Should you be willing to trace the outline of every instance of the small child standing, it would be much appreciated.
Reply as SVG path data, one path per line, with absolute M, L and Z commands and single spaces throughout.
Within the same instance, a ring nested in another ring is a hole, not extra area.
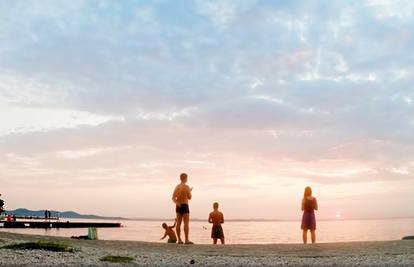
M 208 222 L 213 224 L 212 228 L 211 237 L 213 239 L 213 243 L 217 245 L 217 239 L 220 239 L 221 243 L 221 244 L 225 244 L 224 232 L 222 227 L 221 224 L 224 223 L 224 218 L 223 213 L 218 210 L 219 206 L 219 203 L 215 202 L 213 205 L 214 212 L 213 210 L 209 215 L 209 217 Z
M 176 220 L 174 224 L 175 225 L 169 226 L 165 223 L 162 224 L 162 226 L 165 230 L 165 234 L 164 235 L 161 239 L 161 240 L 165 239 L 168 235 L 169 238 L 167 242 L 170 243 L 176 243 L 177 241 L 177 237 L 174 231 L 174 227 L 176 226 Z

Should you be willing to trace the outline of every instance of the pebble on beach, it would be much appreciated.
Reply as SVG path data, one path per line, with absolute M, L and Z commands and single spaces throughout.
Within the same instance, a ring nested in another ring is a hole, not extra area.
M 51 237 L 42 237 L 43 240 L 62 242 L 63 241 L 78 249 L 74 252 L 53 252 L 41 250 L 22 250 L 0 249 L 0 266 L 63 266 L 67 267 L 88 266 L 122 266 L 122 264 L 109 265 L 99 259 L 107 255 L 123 255 L 127 253 L 137 261 L 133 264 L 141 266 L 176 266 L 195 265 L 235 267 L 240 266 L 299 266 L 325 266 L 338 265 L 393 266 L 414 266 L 414 242 L 398 241 L 363 242 L 328 244 L 317 244 L 313 247 L 305 247 L 301 244 L 286 244 L 252 245 L 245 246 L 231 245 L 225 247 L 197 246 L 191 247 L 184 254 L 181 247 L 173 248 L 153 243 L 114 241 L 87 241 L 66 239 Z M 39 236 L 19 235 L 0 232 L 3 245 L 14 244 L 18 242 L 31 242 L 38 240 Z

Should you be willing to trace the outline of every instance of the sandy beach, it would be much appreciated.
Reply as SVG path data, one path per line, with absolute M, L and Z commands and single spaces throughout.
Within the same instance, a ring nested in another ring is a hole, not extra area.
M 0 232 L 0 246 L 4 246 L 17 243 L 43 241 L 61 242 L 75 248 L 75 252 L 55 252 L 40 250 L 24 250 L 0 249 L 0 266 L 119 266 L 123 265 L 138 266 L 144 265 L 149 266 L 254 266 L 290 265 L 313 265 L 317 266 L 338 265 L 412 266 L 414 265 L 414 241 L 351 242 L 343 243 L 330 243 L 310 245 L 294 244 L 246 245 L 227 245 L 223 246 L 203 245 L 183 245 L 128 241 L 105 241 L 73 240 L 66 238 L 16 234 Z M 125 256 L 133 258 L 132 262 L 127 264 L 111 263 L 100 261 L 104 256 Z

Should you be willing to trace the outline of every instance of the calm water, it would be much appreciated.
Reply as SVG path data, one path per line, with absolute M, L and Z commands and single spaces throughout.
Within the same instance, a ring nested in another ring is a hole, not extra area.
M 414 234 L 414 218 L 408 219 L 359 220 L 335 221 L 317 221 L 317 242 L 363 241 L 398 240 L 405 236 Z M 294 221 L 287 222 L 227 222 L 223 225 L 227 243 L 247 244 L 254 243 L 301 243 L 301 237 L 300 222 Z M 122 228 L 102 228 L 98 229 L 98 233 L 99 239 L 114 240 L 132 240 L 156 242 L 164 242 L 159 239 L 163 234 L 160 221 L 119 221 L 125 226 Z M 31 234 L 36 234 L 69 237 L 73 235 L 83 235 L 87 234 L 87 229 L 0 229 L 2 231 Z M 205 222 L 191 222 L 190 227 L 190 239 L 196 243 L 210 243 L 210 225 Z M 83 220 L 70 219 L 70 221 L 100 221 L 81 219 Z

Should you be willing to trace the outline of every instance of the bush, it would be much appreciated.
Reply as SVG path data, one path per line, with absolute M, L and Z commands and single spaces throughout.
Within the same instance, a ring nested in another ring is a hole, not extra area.
M 100 261 L 115 263 L 130 263 L 135 260 L 133 259 L 135 258 L 124 256 L 114 256 L 108 255 L 110 256 L 106 256 L 100 259 Z
M 22 250 L 43 250 L 57 252 L 74 252 L 74 248 L 69 246 L 65 244 L 60 243 L 43 241 L 38 241 L 40 242 L 34 242 L 20 243 L 8 245 L 2 247 L 3 249 Z
M 1 198 L 0 201 L 0 216 L 4 211 L 4 202 Z

